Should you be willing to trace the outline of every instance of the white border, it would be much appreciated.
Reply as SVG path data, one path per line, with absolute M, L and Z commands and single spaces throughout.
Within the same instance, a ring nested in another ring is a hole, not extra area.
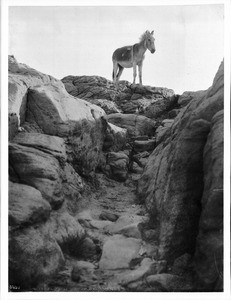
M 231 8 L 229 0 L 174 0 L 170 1 L 164 0 L 144 0 L 140 1 L 134 0 L 111 0 L 109 1 L 97 0 L 39 0 L 35 1 L 31 0 L 2 0 L 1 15 L 2 26 L 1 29 L 1 62 L 2 66 L 1 73 L 1 98 L 2 102 L 1 119 L 1 184 L 2 189 L 1 200 L 1 299 L 5 300 L 9 299 L 56 299 L 88 299 L 98 297 L 104 297 L 112 299 L 136 297 L 150 299 L 182 299 L 186 300 L 197 299 L 209 300 L 216 299 L 231 299 L 230 294 L 230 30 L 231 26 L 230 21 L 230 14 Z M 8 197 L 8 127 L 8 107 L 7 103 L 8 95 L 8 6 L 127 6 L 182 5 L 202 5 L 205 4 L 225 4 L 225 103 L 225 128 L 224 132 L 225 136 L 224 167 L 224 182 L 225 186 L 224 195 L 224 222 L 225 226 L 224 231 L 224 293 L 123 293 L 117 293 L 99 292 L 95 293 L 87 292 L 88 293 L 79 292 L 75 293 L 71 292 L 66 293 L 60 292 L 56 293 L 50 292 L 37 293 L 33 292 L 21 293 L 8 293 Z

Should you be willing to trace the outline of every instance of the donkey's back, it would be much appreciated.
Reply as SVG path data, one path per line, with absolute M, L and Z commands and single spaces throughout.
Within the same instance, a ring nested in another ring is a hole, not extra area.
M 125 46 L 120 48 L 119 48 L 114 51 L 112 58 L 113 61 L 117 61 L 118 63 L 121 62 L 128 61 L 132 61 L 132 46 Z

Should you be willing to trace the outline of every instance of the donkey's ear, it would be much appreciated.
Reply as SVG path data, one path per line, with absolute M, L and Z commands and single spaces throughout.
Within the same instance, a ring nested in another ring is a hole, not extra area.
M 146 30 L 146 34 L 150 33 L 149 30 Z
M 152 30 L 151 32 L 152 36 L 154 34 L 154 30 Z

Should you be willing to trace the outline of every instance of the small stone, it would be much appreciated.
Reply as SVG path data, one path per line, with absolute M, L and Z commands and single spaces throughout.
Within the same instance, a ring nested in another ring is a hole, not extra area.
M 89 281 L 97 279 L 94 273 L 95 267 L 92 263 L 85 261 L 77 261 L 74 266 L 71 273 L 71 279 L 76 282 L 83 281 Z
M 118 215 L 109 211 L 102 211 L 100 215 L 99 214 L 99 219 L 104 220 L 108 220 L 112 222 L 118 221 L 116 220 L 120 217 Z

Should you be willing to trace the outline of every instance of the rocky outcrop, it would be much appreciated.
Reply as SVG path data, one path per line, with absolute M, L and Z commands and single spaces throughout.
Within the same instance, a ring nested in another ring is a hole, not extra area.
M 68 154 L 68 158 L 76 170 L 84 175 L 88 175 L 96 168 L 101 150 L 103 146 L 104 134 L 106 129 L 101 120 L 101 118 L 105 113 L 102 109 L 97 106 L 71 96 L 66 91 L 61 81 L 59 81 L 49 76 L 34 70 L 27 66 L 18 63 L 14 58 L 10 57 L 9 62 L 9 114 L 17 116 L 18 120 L 18 127 L 25 127 L 26 131 L 43 133 L 64 138 L 67 145 L 69 145 Z M 15 133 L 15 122 L 12 123 L 13 129 L 9 127 L 11 139 Z
M 60 81 L 17 62 L 13 57 L 9 57 L 9 231 L 9 267 L 10 283 L 26 291 L 33 289 L 83 291 L 91 289 L 98 291 L 222 291 L 223 248 L 222 179 L 223 125 L 223 63 L 220 68 L 210 89 L 206 91 L 186 92 L 179 97 L 170 89 L 136 85 L 123 81 L 116 87 L 110 80 L 97 76 L 68 76 Z
M 207 139 L 203 154 L 204 158 L 203 162 L 204 178 L 204 186 L 203 195 L 201 200 L 202 210 L 199 226 L 199 233 L 197 238 L 195 260 L 195 267 L 198 278 L 197 286 L 198 290 L 202 289 L 207 290 L 211 290 L 215 286 L 217 290 L 222 290 L 223 258 L 223 158 L 221 154 L 223 151 L 223 119 L 224 121 L 223 111 L 219 111 L 212 119 L 211 129 Z
M 202 286 L 206 286 L 208 281 L 215 290 L 215 283 L 218 279 L 221 268 L 220 263 L 222 255 L 222 234 L 220 230 L 222 225 L 222 193 L 221 189 L 222 183 L 222 158 L 221 154 L 222 138 L 220 123 L 221 113 L 214 115 L 223 109 L 223 62 L 215 77 L 212 87 L 205 92 L 197 93 L 181 113 L 176 118 L 170 129 L 168 134 L 164 141 L 158 145 L 151 155 L 146 165 L 143 175 L 139 181 L 138 190 L 139 196 L 146 204 L 148 210 L 152 217 L 153 226 L 159 228 L 159 258 L 166 259 L 170 262 L 179 256 L 187 252 L 192 254 L 196 251 L 196 267 Z M 214 129 L 219 134 L 218 145 L 211 146 L 211 139 L 214 139 Z M 209 265 L 215 252 L 215 257 L 213 265 Z M 205 230 L 206 223 L 211 230 Z M 215 272 L 215 264 L 217 264 L 218 272 Z M 219 151 L 220 161 L 216 156 Z M 213 277 L 209 276 L 214 270 Z
M 75 213 L 84 188 L 84 183 L 79 173 L 87 177 L 94 171 L 99 162 L 106 132 L 105 120 L 100 119 L 106 113 L 97 106 L 71 96 L 66 91 L 62 82 L 22 64 L 17 63 L 14 57 L 9 57 L 9 136 L 10 140 L 9 147 L 9 215 L 10 229 L 9 236 L 10 284 L 15 284 L 24 289 L 35 286 L 57 272 L 64 262 L 64 253 L 70 253 L 78 256 L 80 245 L 85 237 L 85 232 L 78 222 L 71 214 Z
M 155 121 L 152 120 L 144 116 L 137 115 L 133 114 L 122 114 L 116 113 L 118 114 L 111 114 L 106 116 L 107 120 L 111 123 L 117 126 L 127 129 L 128 135 L 131 137 L 136 137 L 142 135 L 154 136 L 155 126 Z
M 134 114 L 142 114 L 151 118 L 158 118 L 163 114 L 167 115 L 167 112 L 179 105 L 177 102 L 178 96 L 174 96 L 174 91 L 166 88 L 146 86 L 142 86 L 130 83 L 126 81 L 120 81 L 118 87 L 115 86 L 112 81 L 106 80 L 105 78 L 97 76 L 66 76 L 62 80 L 68 93 L 76 97 L 79 97 L 91 103 L 93 103 L 103 108 L 107 114 L 115 113 Z
M 136 85 L 130 83 L 126 81 L 121 81 L 117 89 L 113 82 L 99 76 L 66 76 L 62 80 L 68 93 L 76 97 L 87 100 L 90 99 L 104 99 L 112 101 L 116 101 L 116 103 L 120 103 L 124 100 L 135 100 L 143 98 L 150 99 L 159 99 L 164 97 L 167 98 L 173 96 L 174 92 L 170 89 L 157 87 L 144 86 Z

